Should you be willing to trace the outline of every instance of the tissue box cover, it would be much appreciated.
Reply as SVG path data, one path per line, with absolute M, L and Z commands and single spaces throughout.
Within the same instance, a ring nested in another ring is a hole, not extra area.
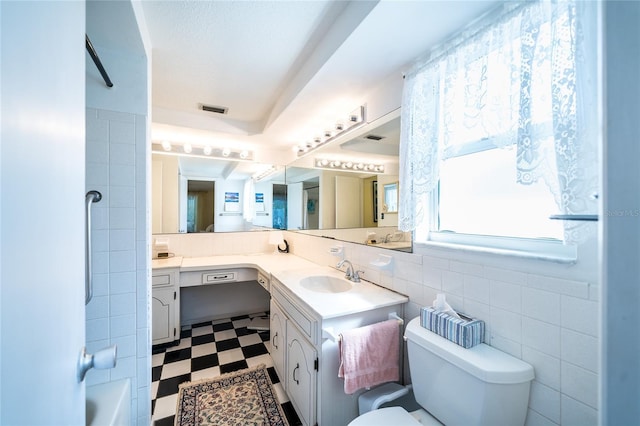
M 422 307 L 420 316 L 421 322 L 421 326 L 465 348 L 470 348 L 483 342 L 485 326 L 484 321 L 470 318 L 458 313 L 461 317 L 460 319 L 434 309 L 430 307 Z

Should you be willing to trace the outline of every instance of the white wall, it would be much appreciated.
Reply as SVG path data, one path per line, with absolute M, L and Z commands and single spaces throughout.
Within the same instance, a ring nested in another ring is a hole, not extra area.
M 99 190 L 105 198 L 94 207 L 93 235 L 94 255 L 93 262 L 95 287 L 93 300 L 87 305 L 86 318 L 87 349 L 91 352 L 111 344 L 118 345 L 118 358 L 116 368 L 109 370 L 91 370 L 87 376 L 87 385 L 128 378 L 132 381 L 131 402 L 132 424 L 149 425 L 151 417 L 150 375 L 151 367 L 150 297 L 150 206 L 147 185 L 150 189 L 149 111 L 150 61 L 149 50 L 143 50 L 145 35 L 140 33 L 136 19 L 135 6 L 128 2 L 89 2 L 87 15 L 99 13 L 102 20 L 111 22 L 112 30 L 138 33 L 140 40 L 129 40 L 132 45 L 116 50 L 101 47 L 97 39 L 92 40 L 102 62 L 114 83 L 114 88 L 107 88 L 89 58 L 86 67 L 87 76 L 86 123 L 86 190 Z
M 273 183 L 269 181 L 255 182 L 255 193 L 262 193 L 264 196 L 264 211 L 261 212 L 256 209 L 254 218 L 253 225 L 260 227 L 264 227 L 271 228 L 273 223 Z
M 215 192 L 214 213 L 215 217 L 214 232 L 228 232 L 241 231 L 245 229 L 245 221 L 242 215 L 244 203 L 244 180 L 215 180 Z M 238 193 L 239 197 L 238 208 L 238 212 L 229 212 L 225 211 L 225 192 L 231 192 Z
M 152 233 L 171 232 L 177 232 L 179 228 L 179 220 L 178 216 L 179 208 L 179 172 L 178 157 L 174 156 L 160 155 L 152 155 L 152 170 L 153 174 L 152 183 L 152 201 L 153 205 L 152 214 Z

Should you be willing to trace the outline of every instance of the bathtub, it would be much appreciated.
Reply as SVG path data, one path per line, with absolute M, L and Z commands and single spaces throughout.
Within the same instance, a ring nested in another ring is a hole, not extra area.
M 131 393 L 130 379 L 129 378 L 86 387 L 86 426 L 119 426 L 123 425 L 128 426 L 131 422 Z

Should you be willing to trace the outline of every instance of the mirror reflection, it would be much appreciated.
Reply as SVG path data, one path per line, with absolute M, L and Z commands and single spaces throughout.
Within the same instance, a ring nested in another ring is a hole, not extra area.
M 152 157 L 153 188 L 152 197 L 152 211 L 153 233 L 228 232 L 251 231 L 263 229 L 284 229 L 391 249 L 411 251 L 411 234 L 398 232 L 397 224 L 397 202 L 399 130 L 399 110 L 389 116 L 366 125 L 340 140 L 336 140 L 284 167 L 280 167 L 278 172 L 258 181 L 251 179 L 255 174 L 255 165 L 239 162 L 166 155 L 154 153 Z M 321 157 L 336 162 L 359 162 L 384 164 L 384 172 L 347 171 L 338 166 L 331 169 L 316 166 L 315 161 Z
M 393 183 L 385 184 L 384 187 L 384 199 L 383 212 L 388 213 L 398 213 L 398 182 Z

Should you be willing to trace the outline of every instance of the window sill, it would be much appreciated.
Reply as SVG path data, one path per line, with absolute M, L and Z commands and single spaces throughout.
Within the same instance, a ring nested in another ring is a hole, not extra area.
M 577 261 L 577 251 L 575 246 L 564 246 L 563 253 L 545 253 L 523 249 L 507 248 L 498 248 L 466 244 L 462 243 L 444 242 L 434 241 L 420 242 L 414 241 L 413 247 L 414 253 L 421 254 L 425 254 L 422 249 L 428 249 L 432 248 L 466 252 L 469 253 L 490 255 L 505 256 L 515 258 L 534 260 L 547 261 L 562 264 L 575 264 Z

